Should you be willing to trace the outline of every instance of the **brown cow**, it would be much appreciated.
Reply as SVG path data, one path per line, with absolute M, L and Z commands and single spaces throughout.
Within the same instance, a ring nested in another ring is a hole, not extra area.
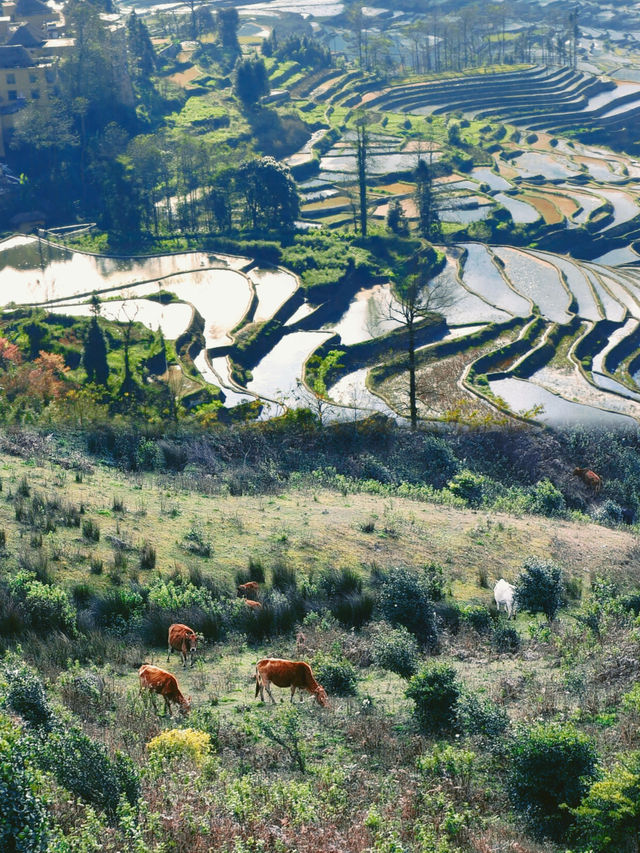
M 255 697 L 259 694 L 263 703 L 265 688 L 272 701 L 275 704 L 270 685 L 272 683 L 279 687 L 291 687 L 291 703 L 297 688 L 309 692 L 322 707 L 326 707 L 328 703 L 327 694 L 323 687 L 317 683 L 308 664 L 302 661 L 291 661 L 280 659 L 262 659 L 256 666 L 255 678 L 256 682 Z
M 149 691 L 154 707 L 157 713 L 155 694 L 161 695 L 165 703 L 165 714 L 171 715 L 171 702 L 180 706 L 180 712 L 184 715 L 188 714 L 191 706 L 191 696 L 186 700 L 178 687 L 176 678 L 170 673 L 158 667 L 148 664 L 144 664 L 139 668 L 140 694 L 145 689 Z
M 258 582 L 253 581 L 249 581 L 249 582 L 242 584 L 237 587 L 237 591 L 238 597 L 251 597 L 254 601 L 259 591 L 259 586 Z
M 602 487 L 602 481 L 601 477 L 591 470 L 586 468 L 576 467 L 573 472 L 574 475 L 579 477 L 584 482 L 586 486 L 594 492 L 594 494 L 598 494 Z
M 262 609 L 262 605 L 260 602 L 249 599 L 244 599 L 245 604 L 252 610 L 255 611 Z
M 191 628 L 183 624 L 175 623 L 169 627 L 168 636 L 168 651 L 167 662 L 169 662 L 172 651 L 175 650 L 181 653 L 183 668 L 186 668 L 187 654 L 190 656 L 191 666 L 194 664 L 194 654 L 197 650 L 197 635 Z

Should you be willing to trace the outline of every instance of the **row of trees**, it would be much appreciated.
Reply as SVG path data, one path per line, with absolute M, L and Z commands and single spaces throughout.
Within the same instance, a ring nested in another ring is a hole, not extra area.
M 444 14 L 436 4 L 428 14 L 414 17 L 411 23 L 397 31 L 381 31 L 377 20 L 375 28 L 369 26 L 371 20 L 363 11 L 366 4 L 359 2 L 350 6 L 345 16 L 360 67 L 387 73 L 399 67 L 403 74 L 410 69 L 417 73 L 438 72 L 513 62 L 541 60 L 551 64 L 576 64 L 579 33 L 577 11 L 551 8 L 543 22 L 539 20 L 539 7 L 536 7 L 536 18 L 530 27 L 514 33 L 508 25 L 507 12 L 503 4 L 488 4 L 468 3 L 456 12 L 455 17 Z M 520 7 L 518 23 L 522 20 Z

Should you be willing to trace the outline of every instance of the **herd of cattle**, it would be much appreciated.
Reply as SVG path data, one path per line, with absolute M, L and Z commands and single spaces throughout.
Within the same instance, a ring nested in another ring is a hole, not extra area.
M 263 703 L 265 689 L 274 705 L 276 703 L 271 690 L 271 684 L 284 688 L 289 687 L 291 691 L 291 701 L 293 702 L 296 689 L 310 693 L 321 707 L 329 705 L 326 691 L 315 679 L 308 663 L 301 661 L 291 661 L 282 659 L 266 658 L 257 663 L 255 673 L 255 697 L 259 694 Z M 138 671 L 140 686 L 140 692 L 147 691 L 155 707 L 155 698 L 158 694 L 164 699 L 166 715 L 171 716 L 171 706 L 176 704 L 183 715 L 189 714 L 191 706 L 191 697 L 185 698 L 179 688 L 176 677 L 171 673 L 159 667 L 149 664 L 143 664 Z M 185 668 L 188 656 L 193 667 L 194 654 L 197 650 L 197 634 L 188 626 L 177 623 L 170 626 L 168 634 L 168 662 L 173 651 L 179 651 Z
M 282 688 L 290 687 L 292 703 L 296 690 L 306 691 L 323 707 L 329 706 L 326 690 L 315 680 L 310 665 L 303 661 L 292 661 L 283 659 L 267 658 L 257 662 L 255 673 L 255 697 L 264 702 L 265 689 L 273 704 L 275 700 L 271 690 L 272 684 Z M 161 695 L 164 700 L 166 714 L 171 715 L 171 704 L 177 705 L 182 714 L 188 714 L 191 706 L 191 697 L 185 698 L 179 688 L 175 676 L 167 671 L 149 664 L 143 664 L 139 670 L 140 692 L 148 691 L 155 706 L 155 695 Z M 186 668 L 188 658 L 192 667 L 197 649 L 197 633 L 186 625 L 176 623 L 169 626 L 167 663 L 173 651 L 180 652 L 183 668 Z M 494 585 L 494 598 L 498 611 L 504 608 L 508 619 L 515 618 L 516 610 L 515 587 L 502 578 Z M 259 584 L 253 580 L 238 586 L 238 596 L 243 598 L 246 605 L 254 611 L 261 609 L 262 605 L 256 599 L 259 593 Z M 573 471 L 595 495 L 602 489 L 602 478 L 590 469 L 576 467 Z M 300 638 L 299 634 L 298 647 L 300 651 Z
M 263 703 L 265 689 L 274 705 L 275 701 L 271 689 L 271 685 L 290 689 L 292 703 L 296 689 L 310 693 L 321 707 L 329 705 L 326 691 L 315 679 L 308 662 L 268 658 L 257 662 L 255 673 L 255 697 L 259 694 Z M 171 716 L 171 706 L 176 704 L 183 715 L 189 714 L 191 706 L 191 697 L 185 698 L 179 688 L 176 677 L 171 673 L 159 667 L 149 664 L 143 664 L 138 671 L 140 686 L 140 692 L 147 691 L 155 707 L 155 697 L 159 694 L 165 701 L 165 714 Z M 174 651 L 180 652 L 183 668 L 186 668 L 188 659 L 193 667 L 198 639 L 196 632 L 188 626 L 178 623 L 169 626 L 167 663 Z M 263 607 L 257 600 L 245 597 L 249 595 L 257 596 L 260 586 L 254 580 L 238 586 L 238 594 L 253 611 Z

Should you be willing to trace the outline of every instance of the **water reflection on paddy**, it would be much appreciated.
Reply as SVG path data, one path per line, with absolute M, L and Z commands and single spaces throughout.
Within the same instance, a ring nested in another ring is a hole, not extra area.
M 319 346 L 333 334 L 332 332 L 300 331 L 290 333 L 281 339 L 274 347 L 252 370 L 252 379 L 247 385 L 248 390 L 259 396 L 294 406 L 300 405 L 300 396 L 299 381 L 302 376 L 304 362 Z
M 167 340 L 174 340 L 186 330 L 191 320 L 193 312 L 191 306 L 184 303 L 173 303 L 166 305 L 147 299 L 132 299 L 102 302 L 100 315 L 110 321 L 125 323 L 131 320 L 141 323 L 153 331 L 160 329 Z M 68 315 L 87 317 L 91 315 L 91 307 L 90 303 L 76 304 L 65 304 L 58 306 L 53 306 L 52 310 Z
M 570 401 L 563 398 L 534 383 L 514 378 L 507 378 L 489 381 L 492 392 L 503 399 L 512 411 L 519 413 L 530 410 L 534 405 L 543 405 L 543 410 L 535 419 L 554 426 L 573 426 L 577 425 L 598 426 L 614 429 L 635 428 L 638 422 L 629 416 Z
M 281 269 L 264 269 L 254 268 L 248 273 L 248 277 L 254 282 L 258 302 L 253 321 L 262 321 L 271 318 L 280 305 L 297 290 L 297 281 L 294 275 Z
M 400 326 L 402 322 L 389 314 L 396 304 L 392 297 L 390 284 L 361 289 L 353 298 L 344 314 L 337 323 L 324 325 L 323 329 L 339 334 L 343 344 L 348 345 L 371 339 Z

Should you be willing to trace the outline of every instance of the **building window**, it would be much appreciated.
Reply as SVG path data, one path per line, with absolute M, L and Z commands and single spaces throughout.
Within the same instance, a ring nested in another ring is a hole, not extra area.
M 34 99 L 39 99 L 40 97 L 40 90 L 38 89 L 32 89 L 31 92 L 31 98 Z
M 38 82 L 38 78 L 37 74 L 33 73 L 29 73 L 29 82 L 33 84 Z
M 17 100 L 17 90 L 8 90 L 8 99 L 9 101 L 13 101 Z
M 7 85 L 8 84 L 15 84 L 16 82 L 16 77 L 14 73 L 7 73 L 6 78 Z

